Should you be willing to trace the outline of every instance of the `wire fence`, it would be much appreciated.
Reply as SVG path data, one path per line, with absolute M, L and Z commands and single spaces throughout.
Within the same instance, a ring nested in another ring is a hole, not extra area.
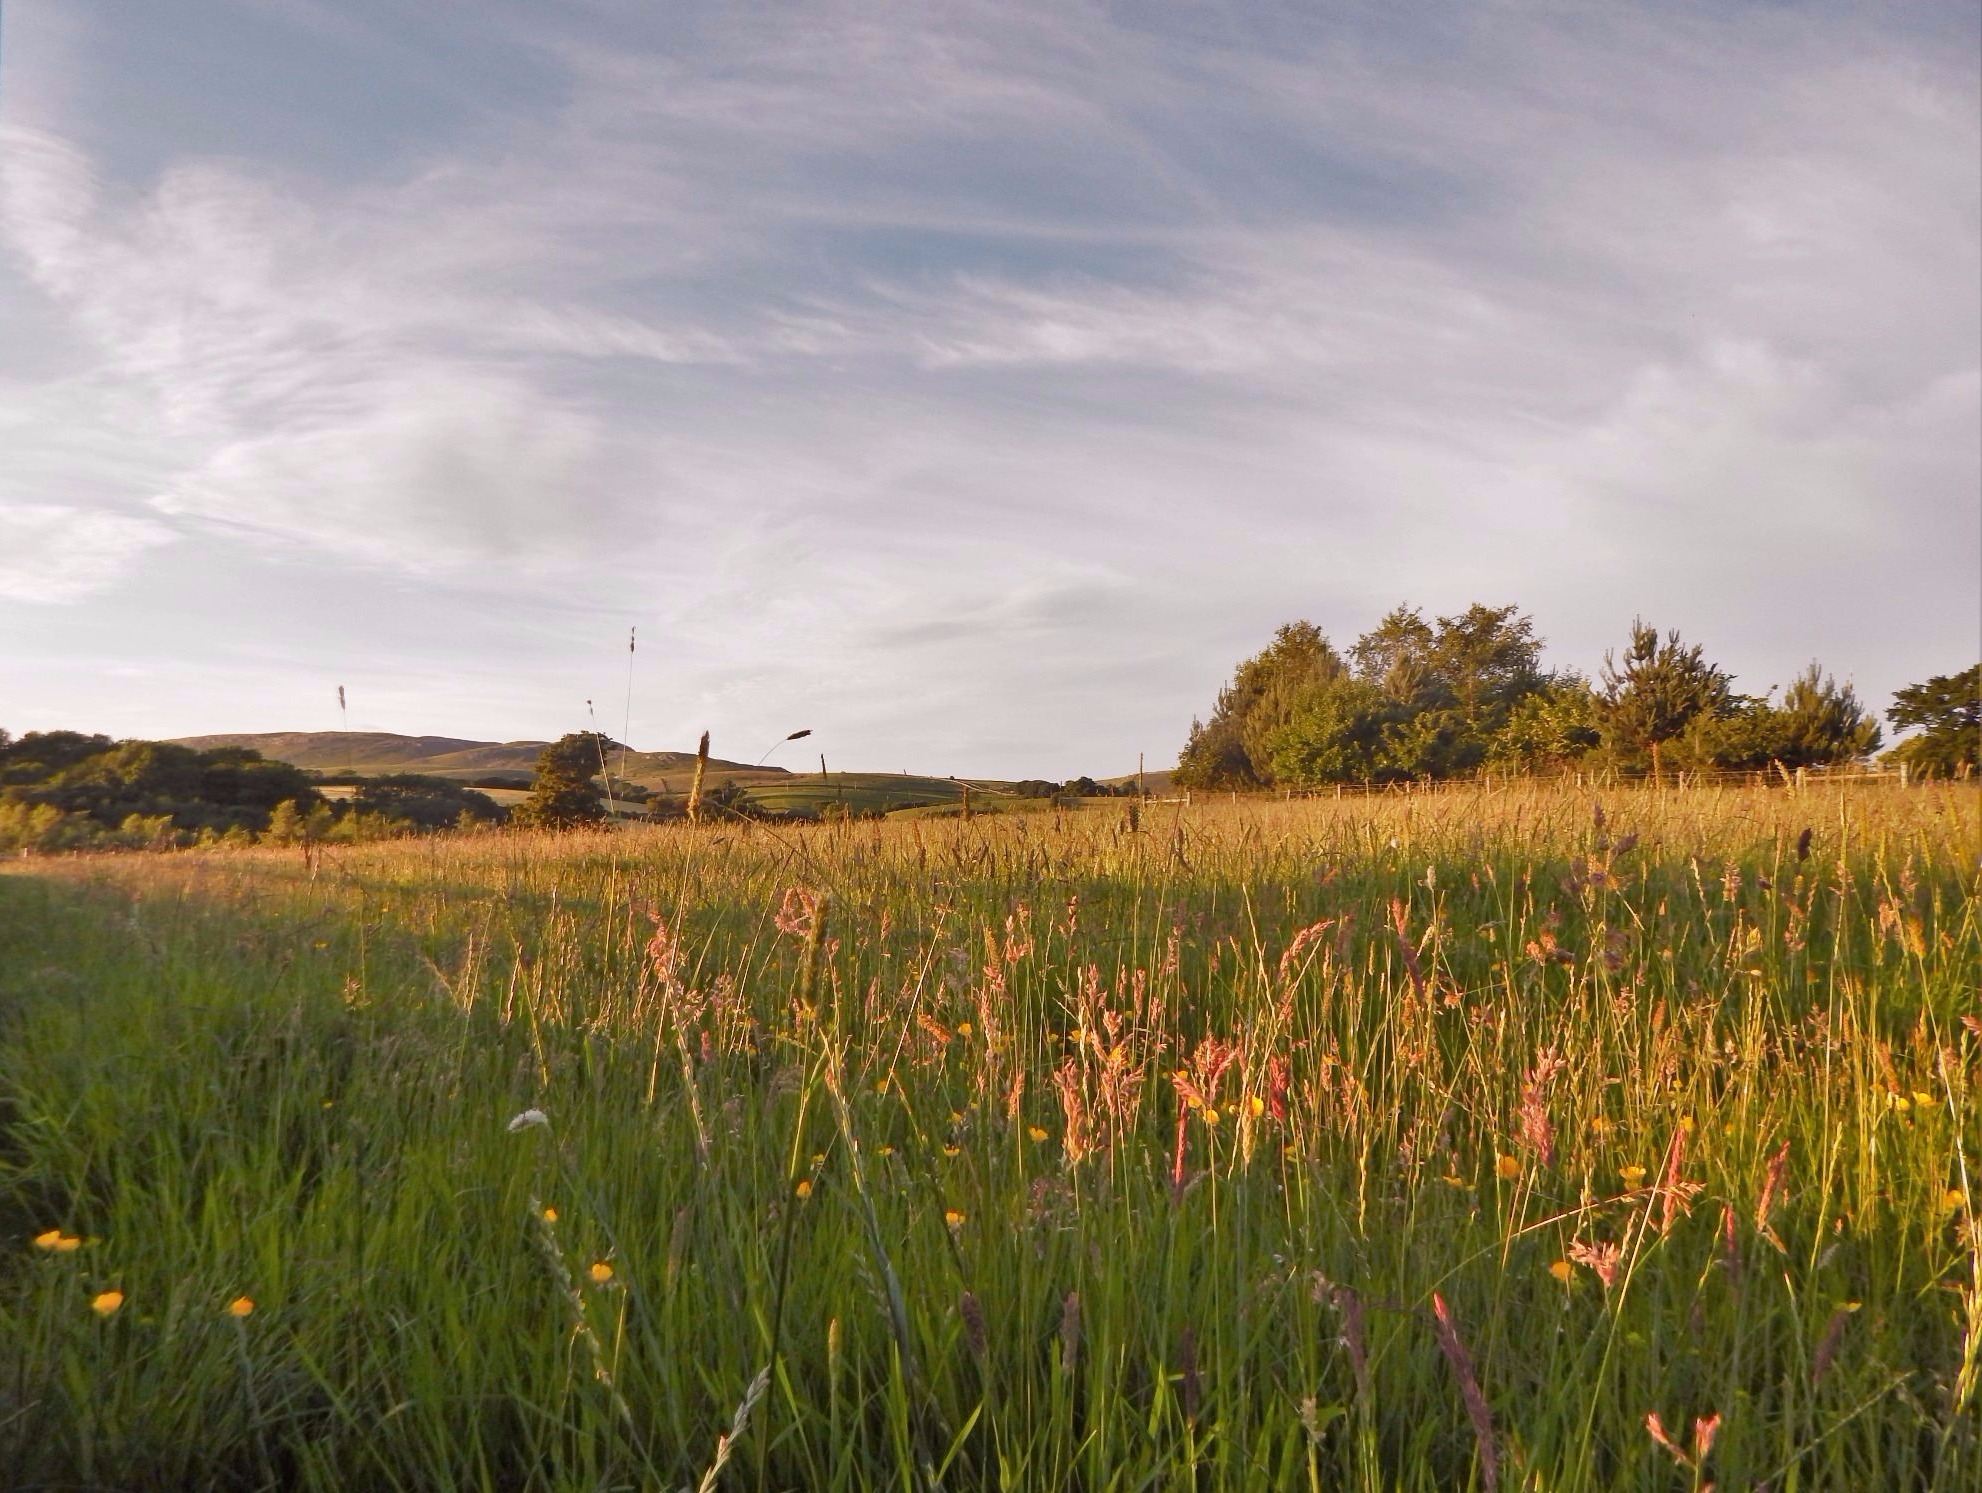
M 1655 786 L 1653 774 L 1608 768 L 1600 770 L 1573 770 L 1550 774 L 1483 773 L 1445 779 L 1348 782 L 1255 791 L 1216 789 L 1182 789 L 1153 802 L 1185 803 L 1268 796 L 1283 800 L 1361 797 L 1405 797 L 1537 786 L 1569 787 L 1592 790 Z M 1766 769 L 1694 769 L 1666 771 L 1655 785 L 1676 791 L 1716 788 L 1777 788 L 1789 791 L 1854 783 L 1904 789 L 1928 781 L 1950 781 L 1916 774 L 1905 764 L 1853 764 L 1836 767 L 1787 768 L 1777 762 Z M 1951 781 L 1975 781 L 1974 776 L 1964 767 Z

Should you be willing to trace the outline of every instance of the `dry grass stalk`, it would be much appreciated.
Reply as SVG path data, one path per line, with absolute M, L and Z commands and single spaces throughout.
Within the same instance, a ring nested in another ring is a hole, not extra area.
M 686 807 L 687 818 L 694 823 L 699 823 L 704 782 L 710 750 L 710 732 L 704 731 L 701 735 L 698 746 L 694 771 Z
M 1458 1335 L 1450 1310 L 1441 1293 L 1433 1293 L 1434 1326 L 1440 1348 L 1458 1381 L 1466 1410 L 1474 1432 L 1484 1485 L 1492 1493 L 1498 1483 L 1498 1457 L 1489 1408 L 1478 1381 L 1469 1352 Z

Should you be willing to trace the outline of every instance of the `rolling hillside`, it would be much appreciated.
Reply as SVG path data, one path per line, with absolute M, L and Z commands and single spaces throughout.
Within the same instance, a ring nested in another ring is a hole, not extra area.
M 527 786 L 538 754 L 548 743 L 536 739 L 499 743 L 435 736 L 414 736 L 367 732 L 280 732 L 203 735 L 178 739 L 179 743 L 198 749 L 235 745 L 252 748 L 268 758 L 319 772 L 370 776 L 408 772 L 459 779 L 506 777 Z M 624 772 L 629 780 L 662 790 L 662 779 L 693 773 L 693 752 L 628 752 Z M 784 768 L 749 765 L 712 758 L 709 765 L 712 783 L 732 778 L 744 784 L 779 782 L 791 777 Z M 616 756 L 611 764 L 616 773 L 620 765 Z M 668 788 L 686 788 L 686 781 Z

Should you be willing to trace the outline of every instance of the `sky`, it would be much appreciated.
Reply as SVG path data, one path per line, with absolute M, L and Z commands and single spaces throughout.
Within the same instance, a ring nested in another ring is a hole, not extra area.
M 1982 25 L 1973 3 L 1177 4 L 409 0 L 0 0 L 0 726 L 144 736 L 340 728 L 517 740 L 599 725 L 649 751 L 693 746 L 748 760 L 799 727 L 835 767 L 1053 779 L 1167 764 L 1234 666 L 1289 619 L 1310 618 L 1344 647 L 1394 605 L 1520 604 L 1559 666 L 1593 674 L 1636 616 L 1681 632 L 1756 694 L 1817 658 L 1876 710 L 1903 684 L 1966 667 L 1982 652 Z

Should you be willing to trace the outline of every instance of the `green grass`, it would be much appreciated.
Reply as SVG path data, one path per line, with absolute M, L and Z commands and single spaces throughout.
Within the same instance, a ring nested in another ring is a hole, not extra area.
M 747 784 L 751 801 L 759 807 L 781 812 L 801 811 L 818 813 L 844 811 L 865 815 L 938 804 L 960 803 L 962 786 L 953 780 L 881 773 L 833 773 L 825 774 L 797 774 L 779 782 Z
M 760 1369 L 775 1370 L 718 1480 L 729 1488 L 1457 1488 L 1485 1486 L 1487 1450 L 1508 1489 L 1972 1488 L 1982 1474 L 1976 1396 L 1982 1313 L 1975 1226 L 1982 961 L 1976 794 L 1967 788 L 1605 793 L 1601 826 L 1586 795 L 1526 788 L 1406 799 L 1152 807 L 1136 835 L 1113 813 L 789 827 L 668 825 L 561 838 L 503 835 L 359 847 L 27 862 L 0 878 L 0 1482 L 10 1487 L 694 1488 Z M 1721 1417 L 1703 1468 L 1682 1468 L 1646 1431 L 1653 1411 L 1687 1452 L 1695 1418 Z M 1477 1428 L 1435 1325 L 1440 1301 L 1465 1349 L 1489 1425 Z M 32 1243 L 50 1229 L 84 1242 L 62 1253 Z

